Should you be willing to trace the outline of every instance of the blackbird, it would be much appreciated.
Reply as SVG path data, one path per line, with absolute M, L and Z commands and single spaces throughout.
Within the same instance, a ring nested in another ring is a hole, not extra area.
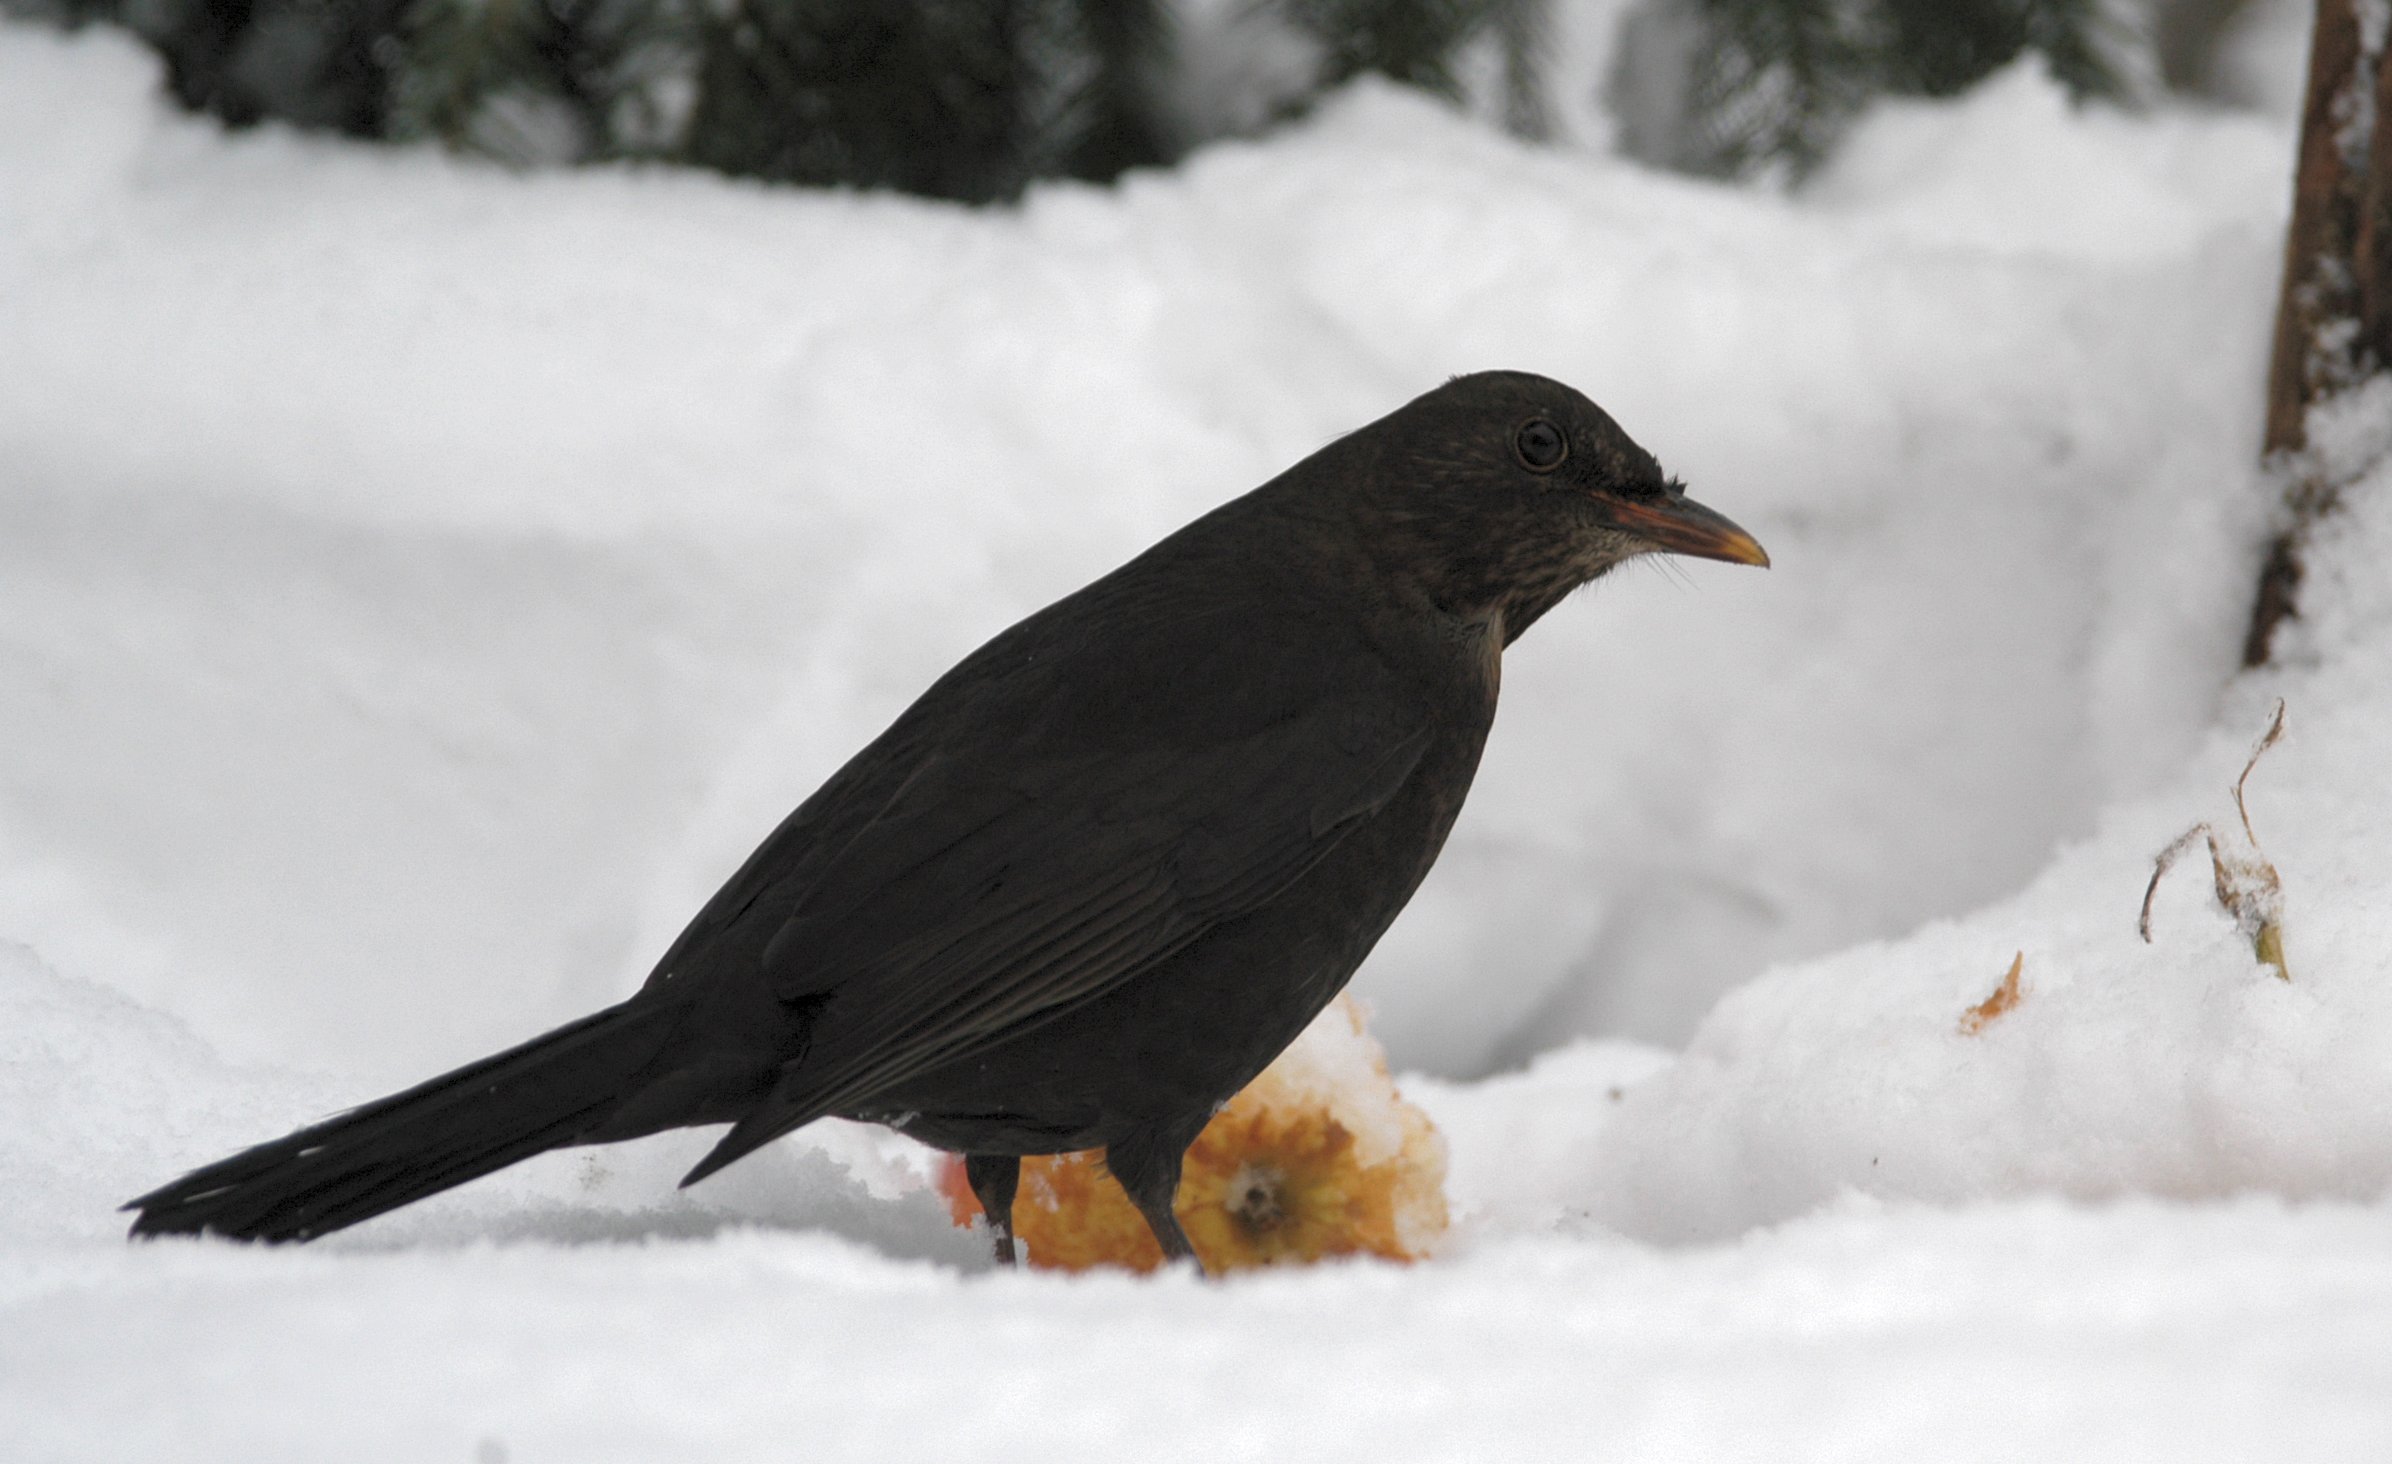
M 1186 526 L 1118 569 L 1007 629 L 958 664 L 782 822 L 689 924 L 630 999 L 509 1050 L 207 1166 L 131 1202 L 134 1236 L 199 1232 L 270 1241 L 313 1239 L 558 1146 L 613 1142 L 684 1126 L 731 1125 L 684 1186 L 824 1115 L 874 1121 L 962 1156 L 1004 1262 L 1021 1156 L 1096 1149 L 1170 1258 L 1195 1260 L 1172 1208 L 1185 1150 L 1219 1107 L 1264 1068 L 1338 992 L 1426 875 L 1465 799 L 1496 707 L 1502 650 L 1571 591 L 1634 555 L 1667 552 L 1766 566 L 1753 537 L 1692 499 L 1594 403 L 1565 385 L 1529 373 L 1489 372 L 1455 378 Z

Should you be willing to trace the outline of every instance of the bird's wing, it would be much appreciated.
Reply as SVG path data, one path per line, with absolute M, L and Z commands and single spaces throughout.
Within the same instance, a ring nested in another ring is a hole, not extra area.
M 1405 786 L 1432 735 L 1401 679 L 1365 654 L 1322 663 L 1299 644 L 1281 650 L 1201 624 L 1146 637 L 1136 658 L 1065 656 L 1029 676 L 994 678 L 958 691 L 952 710 L 924 701 L 952 735 L 916 737 L 901 780 L 880 769 L 869 819 L 838 818 L 836 856 L 813 858 L 760 962 L 782 1001 L 816 1002 L 810 1051 L 790 1064 L 768 1102 L 736 1126 L 691 1180 L 813 1117 L 857 1104 L 903 1079 L 959 1058 L 1104 992 L 1224 921 L 1263 906 Z

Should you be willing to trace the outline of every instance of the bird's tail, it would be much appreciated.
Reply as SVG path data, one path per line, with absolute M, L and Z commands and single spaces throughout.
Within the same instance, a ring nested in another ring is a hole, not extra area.
M 315 1238 L 589 1135 L 622 1101 L 636 1078 L 655 1060 L 682 1012 L 673 1006 L 632 1003 L 612 1007 L 488 1058 L 202 1168 L 121 1207 L 138 1212 L 132 1236 L 209 1233 L 247 1240 L 285 1241 Z

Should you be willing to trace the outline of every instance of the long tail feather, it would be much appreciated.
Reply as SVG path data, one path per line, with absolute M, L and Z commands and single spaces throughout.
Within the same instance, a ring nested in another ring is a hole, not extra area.
M 209 1165 L 128 1203 L 134 1236 L 207 1233 L 264 1241 L 306 1240 L 340 1229 L 591 1134 L 626 1097 L 635 1079 L 653 1062 L 681 1013 L 671 1006 L 625 1004 L 595 1014 L 504 1052 Z

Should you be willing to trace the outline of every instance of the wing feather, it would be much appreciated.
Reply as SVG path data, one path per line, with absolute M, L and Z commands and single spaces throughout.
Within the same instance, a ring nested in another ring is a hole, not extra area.
M 899 772 L 878 768 L 868 809 L 845 811 L 835 859 L 808 858 L 803 882 L 766 867 L 757 878 L 782 880 L 782 897 L 747 900 L 779 918 L 759 947 L 764 975 L 784 1001 L 815 1001 L 806 1049 L 782 1069 L 769 1094 L 683 1182 L 689 1183 L 811 1118 L 867 1106 L 873 1094 L 1010 1038 L 1133 979 L 1215 926 L 1265 905 L 1402 790 L 1432 739 L 1400 676 L 1348 660 L 1335 685 L 1321 685 L 1309 659 L 1198 625 L 1179 656 L 1153 645 L 1138 664 L 1051 664 L 956 691 L 977 703 L 945 710 L 979 730 L 975 738 L 924 739 L 924 754 Z

